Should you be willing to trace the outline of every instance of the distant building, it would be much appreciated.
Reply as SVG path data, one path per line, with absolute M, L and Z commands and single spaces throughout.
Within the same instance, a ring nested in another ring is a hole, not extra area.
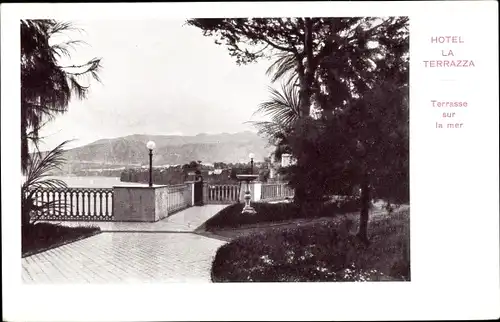
M 295 157 L 294 159 L 291 154 L 282 154 L 281 161 L 281 166 L 283 167 L 287 167 L 296 163 Z

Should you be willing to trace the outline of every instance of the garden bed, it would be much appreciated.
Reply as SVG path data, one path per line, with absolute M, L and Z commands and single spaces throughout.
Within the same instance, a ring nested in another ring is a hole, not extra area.
M 352 281 L 410 281 L 409 244 L 409 209 L 386 216 L 380 216 L 370 221 L 369 234 L 371 243 L 367 246 L 359 241 L 354 235 L 357 229 L 357 223 L 350 220 L 325 222 L 302 227 L 266 230 L 237 238 L 219 248 L 213 262 L 211 274 L 213 282 L 279 282 Z
M 253 215 L 245 214 L 241 213 L 244 207 L 244 203 L 239 203 L 228 206 L 204 223 L 203 229 L 207 231 L 213 231 L 222 229 L 246 227 L 252 225 L 275 223 L 299 219 L 306 219 L 326 217 L 333 217 L 340 214 L 359 211 L 359 202 L 355 200 L 333 203 L 328 203 L 302 211 L 294 203 L 272 203 L 256 202 L 252 204 L 257 213 Z
M 22 232 L 22 257 L 25 257 L 67 244 L 88 237 L 92 236 L 101 232 L 99 227 L 88 226 L 74 227 L 69 227 L 57 224 L 45 223 L 36 223 L 36 224 L 23 227 Z

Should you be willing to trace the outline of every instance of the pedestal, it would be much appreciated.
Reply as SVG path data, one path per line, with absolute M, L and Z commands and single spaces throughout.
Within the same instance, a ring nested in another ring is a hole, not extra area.
M 250 203 L 251 199 L 251 193 L 249 187 L 249 183 L 247 180 L 246 185 L 246 191 L 244 196 L 245 204 L 245 205 L 242 211 L 242 214 L 252 214 L 250 215 L 256 214 L 256 212 L 254 208 L 252 207 Z

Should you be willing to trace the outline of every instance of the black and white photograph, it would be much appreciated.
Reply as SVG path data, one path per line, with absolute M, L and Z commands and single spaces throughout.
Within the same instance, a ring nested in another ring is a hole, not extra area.
M 376 1 L 105 3 L 1 3 L 1 92 L 2 316 L 4 321 L 163 321 L 281 320 L 309 321 L 476 320 L 500 318 L 499 167 L 498 27 L 498 2 L 488 1 Z
M 21 19 L 20 26 L 22 211 L 22 281 L 27 284 L 206 282 L 333 282 L 410 281 L 409 118 L 409 18 L 405 16 L 385 17 L 354 17 L 200 18 L 172 20 L 93 20 Z

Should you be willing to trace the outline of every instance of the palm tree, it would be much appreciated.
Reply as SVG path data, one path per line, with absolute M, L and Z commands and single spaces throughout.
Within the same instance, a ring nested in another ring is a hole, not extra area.
M 92 76 L 95 80 L 100 81 L 98 74 L 101 67 L 101 59 L 95 58 L 81 65 L 61 66 L 57 61 L 64 56 L 70 57 L 70 50 L 83 41 L 73 40 L 57 44 L 49 43 L 54 36 L 72 30 L 79 30 L 68 23 L 64 23 L 53 20 L 21 20 L 21 150 L 22 168 L 23 174 L 27 173 L 30 156 L 29 151 L 29 142 L 31 142 L 38 151 L 38 145 L 40 141 L 39 132 L 42 126 L 59 114 L 65 113 L 71 99 L 75 96 L 79 99 L 85 99 L 88 93 L 89 87 L 81 84 L 82 79 Z
M 51 212 L 57 212 L 64 211 L 66 206 L 63 201 L 55 199 L 51 200 L 40 200 L 36 195 L 37 190 L 42 189 L 51 189 L 66 188 L 67 184 L 63 181 L 55 178 L 50 178 L 50 173 L 54 170 L 60 169 L 65 161 L 63 148 L 70 141 L 64 141 L 52 150 L 44 153 L 40 152 L 35 153 L 29 158 L 26 173 L 26 178 L 21 188 L 22 195 L 21 199 L 22 221 L 22 226 L 26 228 L 30 224 L 34 224 L 39 218 Z
M 267 138 L 270 144 L 276 147 L 274 154 L 279 159 L 283 153 L 290 153 L 291 151 L 288 140 L 294 126 L 299 119 L 299 114 L 300 102 L 298 89 L 290 82 L 286 82 L 282 84 L 281 92 L 275 88 L 269 87 L 270 97 L 268 100 L 260 104 L 254 115 L 258 114 L 269 117 L 271 121 L 254 121 L 250 122 L 258 129 L 258 134 Z
M 298 86 L 299 77 L 297 69 L 297 63 L 296 59 L 295 54 L 286 52 L 280 52 L 275 55 L 278 57 L 269 67 L 266 71 L 266 75 L 271 77 L 271 82 L 275 82 L 279 80 L 284 80 L 284 85 L 291 85 Z

